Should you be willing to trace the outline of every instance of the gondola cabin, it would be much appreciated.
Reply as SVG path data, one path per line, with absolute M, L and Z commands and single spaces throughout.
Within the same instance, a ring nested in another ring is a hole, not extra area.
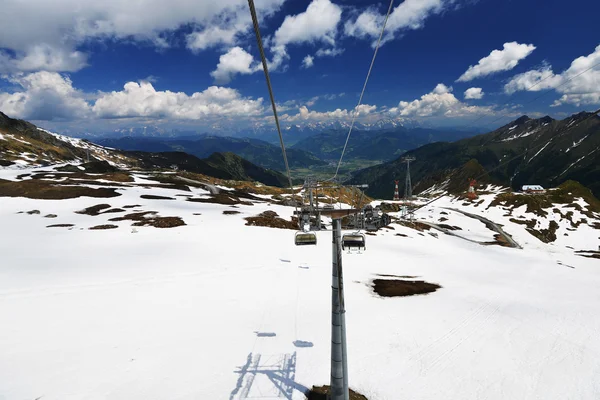
M 364 234 L 356 233 L 350 234 L 344 234 L 342 238 L 342 249 L 356 249 L 360 250 L 361 249 L 366 250 L 366 239 Z
M 295 236 L 295 245 L 299 246 L 306 245 L 316 245 L 317 243 L 317 237 L 315 233 L 313 232 L 297 232 Z

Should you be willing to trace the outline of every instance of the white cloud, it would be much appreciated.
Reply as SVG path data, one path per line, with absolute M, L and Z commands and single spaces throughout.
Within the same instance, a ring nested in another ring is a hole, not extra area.
M 306 122 L 322 122 L 334 120 L 350 120 L 358 109 L 358 113 L 357 117 L 366 117 L 375 112 L 378 106 L 363 104 L 351 110 L 337 108 L 336 110 L 323 112 L 315 111 L 311 111 L 305 106 L 301 106 L 297 114 L 293 115 L 285 114 L 281 116 L 282 121 L 288 122 L 297 122 L 301 121 Z
M 215 80 L 215 82 L 221 84 L 230 82 L 236 74 L 251 74 L 261 69 L 263 67 L 259 63 L 254 61 L 254 57 L 243 49 L 239 47 L 234 47 L 225 54 L 221 55 L 216 69 L 210 73 Z
M 73 51 L 58 47 L 54 47 L 46 44 L 39 44 L 27 48 L 25 51 L 19 51 L 13 56 L 0 50 L 0 72 L 7 73 L 26 72 L 44 70 L 54 72 L 60 71 L 69 72 L 74 72 L 79 70 L 87 65 L 87 55 L 78 51 Z
M 400 101 L 397 107 L 389 109 L 389 114 L 405 117 L 437 117 L 452 118 L 469 116 L 492 112 L 491 107 L 486 107 L 470 106 L 458 100 L 452 93 L 452 88 L 440 83 L 435 87 L 433 91 L 410 102 Z
M 384 37 L 383 42 L 391 40 L 399 33 L 406 30 L 415 30 L 423 27 L 426 19 L 433 15 L 439 14 L 448 9 L 455 3 L 455 0 L 405 0 L 393 9 L 386 26 L 386 33 Z M 355 21 L 346 22 L 344 29 L 346 35 L 350 36 L 375 40 L 379 37 L 384 20 L 385 14 L 379 13 L 375 8 L 370 8 L 360 14 Z
M 314 57 L 309 55 L 308 55 L 303 59 L 302 66 L 304 68 L 309 68 L 313 66 L 314 64 Z
M 163 47 L 170 45 L 170 33 L 183 26 L 191 26 L 194 31 L 187 38 L 187 46 L 193 50 L 200 50 L 218 45 L 234 45 L 240 33 L 248 31 L 251 27 L 247 2 L 243 0 L 200 1 L 194 0 L 141 0 L 137 1 L 105 0 L 99 2 L 75 0 L 3 0 L 0 16 L 0 48 L 10 49 L 11 53 L 5 53 L 0 60 L 0 67 L 5 72 L 37 70 L 73 71 L 86 66 L 85 55 L 77 52 L 79 46 L 90 41 L 110 39 L 117 40 L 140 41 Z M 267 18 L 280 8 L 284 0 L 262 0 L 256 3 L 261 18 Z
M 278 68 L 289 56 L 287 52 L 287 47 L 291 44 L 314 43 L 322 43 L 331 47 L 329 56 L 337 55 L 332 52 L 340 50 L 335 49 L 337 32 L 338 25 L 341 19 L 342 9 L 338 5 L 334 4 L 329 0 L 313 0 L 308 6 L 305 12 L 292 16 L 288 15 L 273 36 L 271 49 L 274 55 L 271 63 L 273 69 Z M 321 49 L 325 52 L 329 49 Z
M 482 88 L 473 87 L 468 89 L 464 92 L 464 98 L 467 99 L 482 99 L 485 93 L 482 90 Z
M 508 42 L 503 44 L 503 50 L 494 50 L 487 56 L 479 60 L 478 64 L 474 66 L 469 66 L 466 72 L 461 75 L 456 82 L 467 82 L 477 78 L 484 77 L 498 72 L 510 70 L 517 66 L 519 62 L 533 52 L 537 48 L 531 44 L 520 44 L 516 42 Z
M 344 52 L 344 49 L 334 47 L 332 48 L 322 48 L 318 50 L 315 54 L 315 56 L 320 57 L 334 57 L 340 55 Z
M 287 16 L 280 27 L 276 31 L 274 36 L 275 44 L 284 46 L 292 43 L 323 42 L 333 45 L 335 44 L 335 36 L 337 32 L 337 26 L 341 18 L 342 11 L 340 7 L 334 4 L 329 0 L 313 0 L 309 5 L 305 12 L 292 16 Z
M 214 26 L 203 29 L 204 30 L 191 33 L 186 37 L 187 47 L 192 50 L 197 52 L 218 45 L 230 45 L 235 42 L 236 36 L 239 32 L 237 29 L 224 29 L 218 26 Z
M 84 118 L 89 114 L 90 107 L 84 98 L 84 94 L 74 88 L 69 77 L 53 72 L 43 71 L 24 75 L 20 74 L 12 77 L 8 80 L 24 89 L 13 93 L 0 93 L 0 110 L 14 117 L 32 120 L 52 120 Z
M 102 94 L 96 101 L 93 107 L 94 113 L 101 118 L 123 118 L 138 117 L 169 118 L 177 120 L 198 120 L 213 117 L 243 117 L 261 114 L 264 110 L 262 103 L 262 98 L 254 99 L 242 97 L 238 90 L 222 87 L 212 86 L 201 92 L 194 93 L 190 96 L 183 92 L 157 91 L 150 82 L 128 82 L 122 91 Z
M 592 53 L 587 56 L 582 56 L 573 60 L 569 68 L 560 74 L 556 74 L 552 71 L 552 67 L 547 64 L 536 70 L 531 70 L 513 77 L 504 87 L 505 92 L 509 94 L 519 91 L 537 91 L 549 89 L 555 89 L 558 93 L 562 94 L 561 98 L 555 101 L 553 106 L 558 106 L 566 103 L 578 106 L 596 104 L 600 104 L 600 44 Z

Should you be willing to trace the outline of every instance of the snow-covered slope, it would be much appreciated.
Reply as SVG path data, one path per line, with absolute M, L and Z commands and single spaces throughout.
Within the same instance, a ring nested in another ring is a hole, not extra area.
M 208 192 L 201 188 L 180 189 L 157 187 L 151 175 L 133 172 L 134 182 L 99 181 L 97 187 L 115 187 L 119 197 L 96 199 L 88 197 L 60 200 L 0 197 L 0 399 L 92 399 L 304 399 L 303 391 L 315 384 L 329 384 L 331 232 L 319 232 L 317 247 L 294 247 L 293 231 L 246 225 L 243 218 L 272 210 L 288 221 L 294 209 L 271 202 L 268 194 L 233 205 L 186 201 L 187 196 L 208 199 Z M 526 231 L 525 226 L 512 222 L 500 205 L 487 208 L 494 199 L 483 196 L 478 206 L 446 197 L 416 212 L 421 220 L 461 227 L 469 239 L 488 242 L 494 236 L 485 225 L 447 207 L 488 216 L 514 237 L 524 249 L 479 244 L 457 237 L 396 224 L 367 237 L 367 252 L 344 256 L 350 386 L 373 400 L 420 399 L 598 399 L 600 395 L 599 287 L 600 265 L 597 259 L 581 257 L 566 245 L 598 248 L 598 230 L 572 232 L 573 242 L 545 244 Z M 442 288 L 428 295 L 398 298 L 381 298 L 372 291 L 372 280 L 383 275 L 410 276 L 440 284 Z M 132 227 L 132 221 L 109 221 L 130 212 L 156 211 L 162 217 L 179 216 L 187 225 L 174 228 Z M 103 203 L 125 210 L 94 215 L 78 214 L 74 212 Z M 0 170 L 0 179 L 13 180 L 23 171 Z M 107 224 L 117 225 L 115 229 L 91 230 L 87 228 Z M 73 224 L 72 228 L 45 228 L 52 224 Z M 141 195 L 163 196 L 173 200 L 150 199 Z

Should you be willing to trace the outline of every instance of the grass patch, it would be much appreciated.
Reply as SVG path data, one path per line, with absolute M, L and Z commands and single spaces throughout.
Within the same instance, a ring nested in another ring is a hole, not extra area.
M 294 217 L 291 222 L 279 217 L 277 213 L 273 211 L 266 211 L 256 216 L 250 217 L 245 218 L 247 226 L 259 226 L 277 228 L 281 229 L 285 229 L 298 230 L 298 224 Z
M 222 214 L 227 215 L 231 215 L 240 214 L 240 212 L 239 211 L 231 210 L 226 210 L 222 212 L 224 213 Z
M 137 204 L 135 205 L 126 205 L 121 208 L 127 209 L 139 207 L 141 207 L 141 205 Z
M 426 294 L 434 292 L 441 287 L 440 285 L 423 281 L 417 281 L 397 280 L 375 279 L 373 282 L 373 289 L 379 296 L 386 297 L 400 297 L 424 294 Z
M 52 225 L 48 225 L 47 228 L 63 227 L 65 228 L 74 227 L 74 224 L 54 224 Z

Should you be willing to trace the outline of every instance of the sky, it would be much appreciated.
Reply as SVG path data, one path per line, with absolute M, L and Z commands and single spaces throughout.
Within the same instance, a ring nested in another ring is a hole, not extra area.
M 558 1 L 510 0 L 395 0 L 361 105 L 356 106 L 390 2 L 386 0 L 256 0 L 257 12 L 280 118 L 284 126 L 350 121 L 354 115 L 364 124 L 386 119 L 425 126 L 448 126 L 465 128 L 500 126 L 524 114 L 534 117 L 548 115 L 559 119 L 583 110 L 594 111 L 600 106 L 600 35 L 597 26 L 600 2 L 589 0 Z M 274 125 L 271 108 L 247 0 L 142 0 L 136 1 L 106 0 L 101 2 L 84 0 L 4 0 L 0 17 L 0 110 L 9 116 L 29 120 L 43 127 L 67 133 L 106 132 L 129 127 L 151 126 L 200 132 L 213 132 Z

